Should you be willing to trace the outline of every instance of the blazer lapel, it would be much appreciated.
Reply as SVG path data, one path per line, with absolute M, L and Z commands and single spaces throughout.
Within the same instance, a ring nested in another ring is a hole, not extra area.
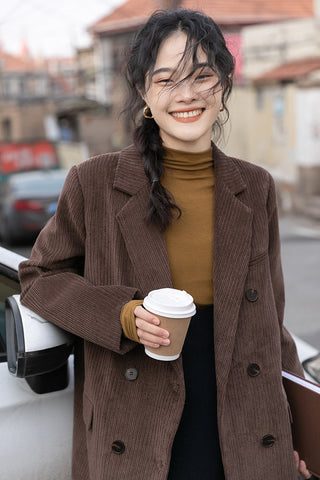
M 215 355 L 217 378 L 218 399 L 223 402 L 224 394 L 230 370 L 240 307 L 242 300 L 250 256 L 253 214 L 251 210 L 245 203 L 247 195 L 246 186 L 241 174 L 237 161 L 225 155 L 214 146 L 215 184 L 215 216 L 214 239 L 214 323 Z
M 170 272 L 164 237 L 155 226 L 147 226 L 144 220 L 144 216 L 149 197 L 150 189 L 150 185 L 143 168 L 140 156 L 134 146 L 131 146 L 121 152 L 113 187 L 125 193 L 129 196 L 127 201 L 116 217 L 138 280 L 141 293 L 143 297 L 150 291 L 154 289 L 166 287 L 172 287 Z

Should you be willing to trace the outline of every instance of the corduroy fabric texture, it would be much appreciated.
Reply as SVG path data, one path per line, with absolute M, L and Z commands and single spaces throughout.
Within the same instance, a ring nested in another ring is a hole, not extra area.
M 164 236 L 154 227 L 146 225 L 144 220 L 150 189 L 138 151 L 132 146 L 120 152 L 96 157 L 71 169 L 62 192 L 56 213 L 36 240 L 30 260 L 20 265 L 23 304 L 76 336 L 75 361 L 75 392 L 73 466 L 73 480 L 151 480 L 166 480 L 170 463 L 171 449 L 183 410 L 185 397 L 182 361 L 160 362 L 147 357 L 142 346 L 123 337 L 120 319 L 122 307 L 131 300 L 144 298 L 150 290 L 172 286 Z M 280 246 L 274 184 L 269 174 L 257 166 L 226 156 L 214 146 L 213 151 L 215 173 L 214 238 L 214 336 L 217 394 L 217 411 L 220 445 L 226 480 L 296 480 L 289 414 L 281 377 L 281 368 L 301 374 L 301 368 L 293 340 L 283 325 L 284 294 L 280 258 Z M 251 362 L 260 365 L 260 374 L 253 378 L 247 373 Z M 276 441 L 271 448 L 263 447 L 262 438 L 271 433 Z M 253 288 L 259 295 L 255 302 L 249 301 L 245 293 Z M 117 454 L 112 447 L 115 441 L 122 441 L 121 454 Z M 127 370 L 135 367 L 137 374 L 135 380 L 128 379 Z

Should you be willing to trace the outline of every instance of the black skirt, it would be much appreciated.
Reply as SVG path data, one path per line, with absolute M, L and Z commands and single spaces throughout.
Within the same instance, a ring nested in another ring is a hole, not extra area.
M 213 306 L 197 309 L 196 315 L 192 318 L 183 349 L 182 356 L 184 371 L 186 394 L 186 400 L 180 424 L 174 440 L 170 466 L 168 480 L 193 480 L 197 478 L 204 480 L 224 480 L 224 475 L 221 457 L 217 424 L 216 384 L 214 354 Z

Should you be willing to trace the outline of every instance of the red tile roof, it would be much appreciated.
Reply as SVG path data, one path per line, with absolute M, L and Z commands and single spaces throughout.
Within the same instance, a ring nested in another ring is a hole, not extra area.
M 320 57 L 315 57 L 313 58 L 302 59 L 283 64 L 269 71 L 258 77 L 253 81 L 256 83 L 262 83 L 277 82 L 281 81 L 298 79 L 303 77 L 317 70 L 320 70 Z
M 29 58 L 25 58 L 22 56 L 16 56 L 0 51 L 0 70 L 8 72 L 26 72 L 39 71 L 43 71 L 44 69 L 40 64 L 33 59 Z
M 266 1 L 262 0 L 182 0 L 181 5 L 184 8 L 196 9 L 203 11 L 214 19 L 218 24 L 227 26 L 238 25 L 246 25 L 271 21 L 277 21 L 288 19 L 311 17 L 314 15 L 313 0 L 270 0 Z M 154 11 L 161 8 L 167 2 L 163 0 L 129 0 L 112 12 L 99 20 L 88 29 L 91 33 L 98 33 L 100 32 L 111 33 L 134 30 L 140 27 L 146 20 L 149 15 Z
M 8 72 L 25 72 L 44 71 L 53 72 L 62 71 L 66 69 L 71 69 L 71 70 L 76 68 L 76 63 L 74 57 L 52 57 L 44 59 L 37 59 L 30 57 L 26 55 L 15 55 L 4 52 L 0 47 L 0 70 Z

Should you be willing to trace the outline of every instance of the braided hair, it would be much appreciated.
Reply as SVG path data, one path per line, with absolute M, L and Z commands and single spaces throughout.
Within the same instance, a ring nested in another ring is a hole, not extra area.
M 187 38 L 185 50 L 177 68 L 181 68 L 191 61 L 194 69 L 188 76 L 192 75 L 197 68 L 197 52 L 200 46 L 208 58 L 208 64 L 217 75 L 222 89 L 222 105 L 226 112 L 226 120 L 229 115 L 226 102 L 230 95 L 232 88 L 232 78 L 234 70 L 234 60 L 226 45 L 225 40 L 218 26 L 211 18 L 200 12 L 184 9 L 180 10 L 164 10 L 155 12 L 136 36 L 131 47 L 126 70 L 126 78 L 129 89 L 129 93 L 125 111 L 129 112 L 136 126 L 133 135 L 134 144 L 141 155 L 145 172 L 151 183 L 150 197 L 145 218 L 146 222 L 156 225 L 162 232 L 168 227 L 174 216 L 175 211 L 180 216 L 182 211 L 176 204 L 172 195 L 161 183 L 161 177 L 164 171 L 163 161 L 164 149 L 158 126 L 154 119 L 141 115 L 141 111 L 145 104 L 143 97 L 146 93 L 157 58 L 159 48 L 163 41 L 176 31 L 184 32 Z M 217 119 L 215 127 L 221 130 L 221 123 Z

